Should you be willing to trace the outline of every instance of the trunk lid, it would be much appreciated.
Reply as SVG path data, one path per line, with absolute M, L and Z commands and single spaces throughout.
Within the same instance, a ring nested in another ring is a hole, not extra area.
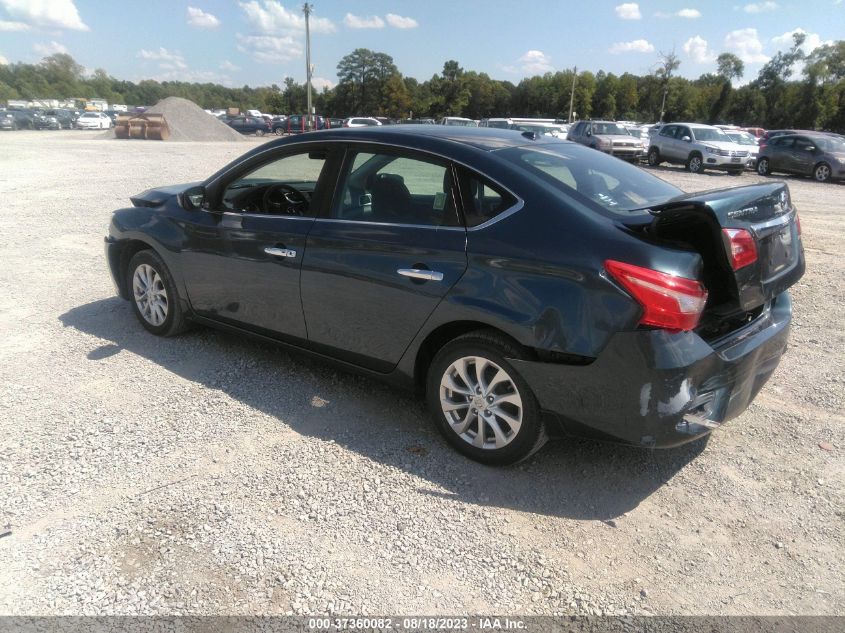
M 795 211 L 786 183 L 767 183 L 684 195 L 650 208 L 653 219 L 645 229 L 646 234 L 662 243 L 671 242 L 683 248 L 692 248 L 701 255 L 703 264 L 703 282 L 710 294 L 702 319 L 700 328 L 722 334 L 733 323 L 746 322 L 761 312 L 769 301 L 800 280 L 805 268 L 804 256 Z M 731 266 L 728 242 L 721 229 L 745 229 L 753 237 L 757 252 L 757 260 L 735 271 Z

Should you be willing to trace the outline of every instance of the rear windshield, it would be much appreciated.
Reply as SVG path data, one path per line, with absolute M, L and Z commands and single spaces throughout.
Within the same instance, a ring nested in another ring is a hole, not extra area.
M 627 216 L 631 211 L 640 210 L 682 194 L 681 190 L 633 165 L 581 145 L 563 142 L 535 147 L 513 147 L 497 151 L 499 156 L 556 188 L 562 193 L 598 211 L 609 211 Z

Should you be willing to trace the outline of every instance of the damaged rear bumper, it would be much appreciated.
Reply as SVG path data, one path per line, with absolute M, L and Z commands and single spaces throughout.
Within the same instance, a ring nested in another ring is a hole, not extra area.
M 518 360 L 511 361 L 533 389 L 542 408 L 556 416 L 567 433 L 602 437 L 648 447 L 673 447 L 701 437 L 744 411 L 774 371 L 786 349 L 792 310 L 790 296 L 785 292 L 775 298 L 757 319 L 722 339 L 707 342 L 692 332 L 674 333 L 658 330 L 643 330 L 616 334 L 599 357 L 589 365 L 577 366 Z

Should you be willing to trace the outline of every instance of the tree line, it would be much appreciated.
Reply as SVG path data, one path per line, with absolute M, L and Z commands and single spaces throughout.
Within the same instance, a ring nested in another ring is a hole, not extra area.
M 313 102 L 319 114 L 336 117 L 363 115 L 403 118 L 462 116 L 474 119 L 511 116 L 567 119 L 574 82 L 573 110 L 578 118 L 606 118 L 644 121 L 679 120 L 735 124 L 770 128 L 791 127 L 845 131 L 845 40 L 822 46 L 807 54 L 802 50 L 804 35 L 797 32 L 789 49 L 777 52 L 761 69 L 755 79 L 737 88 L 733 84 L 744 76 L 744 63 L 730 52 L 717 57 L 717 70 L 692 80 L 676 75 L 681 62 L 673 52 L 661 55 L 652 73 L 643 75 L 564 70 L 526 78 L 515 84 L 462 68 L 456 60 L 445 61 L 442 72 L 424 81 L 402 75 L 389 54 L 359 48 L 342 58 L 337 65 L 338 85 L 314 93 Z M 287 77 L 280 86 L 228 88 L 219 84 L 145 80 L 135 83 L 114 78 L 101 69 L 90 75 L 67 54 L 55 54 L 36 64 L 18 63 L 0 66 L 0 100 L 99 97 L 111 103 L 151 105 L 168 96 L 186 97 L 204 108 L 239 107 L 277 113 L 300 113 L 306 110 L 306 86 Z

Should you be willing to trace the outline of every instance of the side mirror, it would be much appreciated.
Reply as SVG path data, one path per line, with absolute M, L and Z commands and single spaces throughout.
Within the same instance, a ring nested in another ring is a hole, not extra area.
M 685 142 L 691 142 L 691 137 L 686 135 L 684 136 L 683 136 L 681 140 Z
M 197 210 L 204 207 L 206 200 L 206 189 L 202 186 L 196 186 L 187 189 L 184 191 L 178 194 L 177 199 L 180 206 L 187 210 Z
M 816 147 L 814 146 L 808 146 L 807 148 L 806 146 L 806 151 L 812 153 L 816 151 Z
M 585 133 L 586 136 L 592 136 L 592 133 L 590 129 L 587 129 Z

